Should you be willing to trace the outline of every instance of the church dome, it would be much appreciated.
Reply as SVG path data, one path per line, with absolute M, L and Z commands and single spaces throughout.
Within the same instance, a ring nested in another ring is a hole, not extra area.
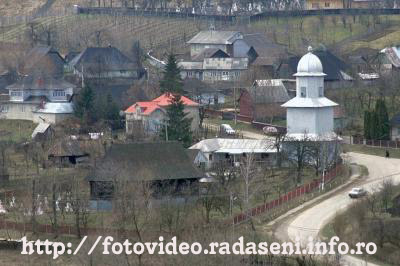
M 302 75 L 312 76 L 314 75 L 319 76 L 324 75 L 323 73 L 323 69 L 322 64 L 320 60 L 317 56 L 312 53 L 312 47 L 309 47 L 308 50 L 309 52 L 302 57 L 299 61 L 297 68 L 297 72 L 294 76 L 304 76 Z

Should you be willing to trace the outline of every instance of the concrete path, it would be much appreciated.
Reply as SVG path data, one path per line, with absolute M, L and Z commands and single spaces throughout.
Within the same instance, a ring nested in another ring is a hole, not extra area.
M 328 222 L 339 212 L 350 206 L 353 200 L 348 197 L 348 190 L 336 193 L 332 192 L 333 196 L 310 208 L 293 216 L 287 223 L 283 223 L 276 229 L 276 236 L 283 241 L 290 240 L 294 242 L 297 236 L 302 243 L 307 243 L 309 237 L 313 237 L 313 239 L 318 239 L 318 235 L 323 226 Z M 371 192 L 377 191 L 385 178 L 391 178 L 396 184 L 400 182 L 400 159 L 388 159 L 381 157 L 355 153 L 347 153 L 347 160 L 351 163 L 355 163 L 366 166 L 369 171 L 369 176 L 360 180 L 360 184 L 356 184 Z M 341 265 L 346 265 L 357 266 L 366 265 L 365 261 L 357 257 L 347 255 L 342 257 Z M 354 174 L 349 182 L 352 182 L 357 177 L 358 173 Z M 369 262 L 368 265 L 376 265 Z M 325 197 L 323 195 L 319 197 Z

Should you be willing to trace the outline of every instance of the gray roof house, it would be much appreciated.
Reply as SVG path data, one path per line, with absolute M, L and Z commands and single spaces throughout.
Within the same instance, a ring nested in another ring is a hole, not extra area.
M 291 95 L 295 92 L 295 80 L 272 79 L 268 80 L 256 80 L 251 87 L 249 87 L 242 91 L 239 100 L 240 114 L 244 116 L 251 117 L 253 121 L 264 122 L 268 122 L 275 117 L 280 117 L 284 118 L 286 114 L 286 110 L 280 106 L 289 100 Z
M 19 73 L 23 75 L 31 75 L 37 73 L 50 75 L 58 78 L 63 76 L 65 62 L 63 58 L 53 47 L 49 46 L 38 45 L 31 49 L 27 54 L 18 70 Z
M 179 142 L 154 142 L 148 143 L 114 144 L 106 151 L 105 156 L 93 171 L 88 175 L 86 179 L 90 184 L 92 199 L 98 199 L 104 197 L 110 197 L 111 195 L 101 191 L 104 183 L 112 183 L 124 178 L 132 182 L 139 182 L 143 181 L 150 182 L 155 190 L 161 185 L 175 183 L 176 186 L 186 183 L 192 183 L 205 176 L 203 175 L 194 164 L 193 158 Z
M 206 159 L 205 166 L 206 169 L 211 169 L 216 163 L 227 163 L 235 165 L 233 166 L 238 166 L 243 158 L 249 155 L 253 156 L 254 160 L 257 162 L 274 164 L 275 160 L 274 157 L 277 151 L 274 142 L 268 139 L 259 140 L 251 139 L 233 139 L 214 138 L 203 140 L 193 145 L 188 149 L 195 149 L 201 151 Z
M 190 53 L 192 58 L 196 56 L 200 53 L 205 49 L 209 48 L 213 48 L 220 49 L 231 56 L 233 56 L 233 43 L 239 39 L 243 39 L 242 33 L 235 31 L 225 31 L 207 30 L 205 31 L 201 31 L 197 34 L 191 39 L 187 42 L 190 46 Z
M 135 62 L 121 52 L 121 51 L 114 47 L 108 46 L 110 47 L 89 47 L 74 57 L 68 64 L 68 70 L 73 71 L 77 75 L 82 76 L 82 72 L 85 78 L 124 78 L 137 79 L 141 77 L 144 72 L 142 66 L 137 62 Z
M 33 74 L 35 75 L 25 76 L 15 83 L 7 87 L 9 99 L 2 103 L 2 110 L 1 117 L 7 119 L 19 119 L 30 120 L 39 123 L 57 123 L 69 117 L 73 114 L 73 107 L 72 98 L 76 89 L 75 85 L 71 84 L 60 78 L 56 78 L 52 76 L 40 74 Z

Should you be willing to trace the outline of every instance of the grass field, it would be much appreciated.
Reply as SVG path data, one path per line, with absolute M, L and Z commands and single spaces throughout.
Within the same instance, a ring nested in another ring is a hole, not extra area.
M 388 150 L 390 154 L 390 157 L 395 158 L 400 158 L 400 149 L 386 148 L 375 147 L 363 145 L 354 145 L 344 144 L 342 149 L 346 152 L 356 152 L 360 153 L 373 155 L 385 157 L 386 150 Z
M 349 53 L 359 48 L 367 48 L 381 49 L 386 46 L 395 44 L 400 41 L 400 30 L 398 29 L 400 24 L 399 16 L 391 15 L 371 16 L 373 15 L 351 16 L 327 15 L 323 16 L 294 17 L 282 18 L 271 18 L 256 22 L 250 25 L 252 31 L 265 32 L 265 34 L 279 43 L 286 44 L 291 51 L 298 52 L 303 52 L 309 43 L 316 47 L 322 45 L 339 49 L 341 53 Z
M 36 124 L 31 121 L 23 120 L 9 120 L 1 119 L 0 122 L 0 141 L 9 141 L 13 142 L 18 143 L 30 140 L 31 139 L 31 135 L 33 131 L 36 126 Z
M 88 46 L 112 44 L 127 52 L 131 49 L 133 41 L 139 40 L 142 47 L 146 50 L 152 49 L 161 55 L 171 49 L 179 53 L 187 51 L 186 41 L 199 31 L 208 27 L 208 21 L 179 18 L 109 15 L 67 15 L 61 16 L 43 17 L 34 21 L 33 26 L 39 35 L 44 32 L 49 31 L 53 34 L 52 38 L 53 46 L 63 53 L 73 50 L 80 50 Z M 324 46 L 338 50 L 340 54 L 348 54 L 359 48 L 368 48 L 381 49 L 389 45 L 400 43 L 400 17 L 393 15 L 374 16 L 370 15 L 352 16 L 325 15 L 319 16 L 272 18 L 260 20 L 248 25 L 217 25 L 217 29 L 226 30 L 239 30 L 243 32 L 262 32 L 271 40 L 288 46 L 288 52 L 297 53 L 303 53 L 310 43 L 315 47 Z M 30 26 L 26 24 L 21 24 L 0 29 L 0 41 L 13 42 L 18 42 L 25 39 Z

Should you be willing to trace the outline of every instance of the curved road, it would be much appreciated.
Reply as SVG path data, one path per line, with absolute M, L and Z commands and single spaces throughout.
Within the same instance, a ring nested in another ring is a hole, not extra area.
M 337 213 L 350 205 L 353 201 L 347 196 L 348 190 L 338 193 L 334 193 L 335 195 L 310 208 L 303 211 L 296 215 L 286 223 L 279 225 L 276 231 L 276 236 L 283 241 L 290 240 L 295 242 L 296 236 L 300 238 L 301 243 L 307 243 L 309 236 L 317 240 L 319 232 L 327 222 L 333 218 Z M 371 193 L 379 188 L 382 182 L 386 178 L 391 178 L 395 184 L 400 183 L 400 159 L 387 159 L 383 157 L 354 153 L 348 153 L 346 156 L 346 161 L 366 166 L 369 171 L 369 176 L 359 180 L 361 184 L 356 186 L 361 186 Z M 346 255 L 342 257 L 340 265 L 359 266 L 366 265 L 366 262 L 358 257 Z M 368 263 L 368 265 L 377 265 L 372 263 Z

